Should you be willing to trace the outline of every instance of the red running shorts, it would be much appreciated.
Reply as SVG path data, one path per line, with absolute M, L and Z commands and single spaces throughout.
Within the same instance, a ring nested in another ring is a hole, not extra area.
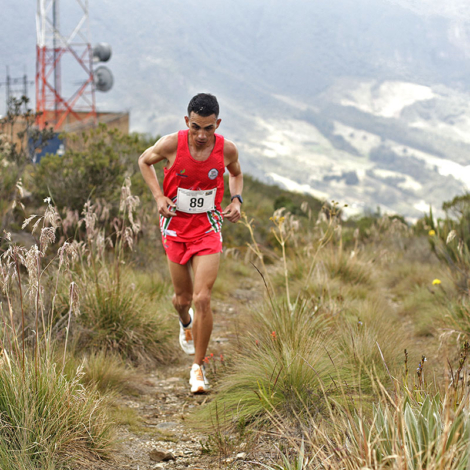
M 171 239 L 171 236 L 163 236 L 162 238 L 164 247 L 169 260 L 180 265 L 185 265 L 194 256 L 200 256 L 220 253 L 223 251 L 222 246 L 222 238 L 221 233 L 217 233 L 212 231 L 204 235 L 205 236 L 195 240 L 186 242 L 175 241 Z

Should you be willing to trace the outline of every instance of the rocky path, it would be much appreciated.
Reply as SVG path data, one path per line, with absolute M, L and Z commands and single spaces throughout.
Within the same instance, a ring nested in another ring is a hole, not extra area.
M 197 432 L 188 425 L 188 417 L 196 408 L 204 405 L 211 395 L 193 395 L 189 393 L 189 370 L 193 360 L 189 357 L 183 357 L 179 363 L 170 367 L 162 367 L 145 376 L 139 386 L 140 392 L 136 396 L 119 398 L 122 409 L 130 409 L 130 424 L 120 426 L 118 432 L 120 443 L 111 462 L 97 464 L 92 468 L 105 470 L 112 468 L 117 470 L 178 469 L 209 470 L 222 468 L 227 469 L 250 469 L 255 467 L 243 442 L 236 446 L 231 446 L 225 454 L 221 453 L 213 443 L 208 442 L 208 436 Z M 261 297 L 262 291 L 250 281 L 247 286 L 236 290 L 225 301 L 213 300 L 214 320 L 214 329 L 208 353 L 213 353 L 220 366 L 220 354 L 226 357 L 230 355 L 230 349 L 237 340 L 237 318 L 241 311 Z

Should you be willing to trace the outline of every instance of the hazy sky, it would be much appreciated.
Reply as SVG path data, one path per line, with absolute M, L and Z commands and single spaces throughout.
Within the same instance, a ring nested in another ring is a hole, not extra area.
M 402 6 L 422 15 L 431 15 L 442 16 L 451 19 L 468 21 L 470 18 L 469 0 L 385 0 L 391 3 Z
M 289 26 L 298 21 L 305 25 L 305 21 L 299 20 L 303 15 L 314 20 L 317 13 L 328 12 L 330 24 L 343 25 L 342 33 L 338 27 L 338 34 L 343 34 L 345 42 L 352 39 L 346 35 L 344 24 L 355 24 L 349 20 L 345 21 L 345 15 L 353 15 L 357 12 L 357 24 L 363 27 L 370 20 L 371 29 L 377 21 L 381 10 L 389 12 L 392 5 L 405 9 L 422 17 L 445 18 L 450 21 L 445 32 L 447 41 L 470 58 L 470 15 L 469 0 L 292 0 L 288 3 L 278 0 L 201 0 L 196 4 L 187 0 L 172 0 L 171 4 L 157 0 L 137 0 L 130 6 L 128 0 L 90 0 L 89 4 L 93 43 L 100 41 L 109 41 L 115 49 L 114 57 L 108 65 L 117 74 L 126 72 L 125 64 L 119 64 L 119 52 L 130 43 L 141 41 L 144 47 L 149 40 L 155 42 L 164 41 L 165 37 L 159 36 L 172 29 L 176 30 L 179 21 L 186 14 L 193 11 L 198 19 L 204 14 L 212 19 L 208 22 L 198 20 L 194 27 L 196 33 L 203 34 L 212 23 L 227 24 L 226 31 L 230 37 L 230 15 L 244 14 L 246 22 L 256 29 L 257 17 L 264 9 L 261 35 L 269 33 L 269 21 L 275 19 L 271 29 L 280 28 L 279 34 L 285 42 L 303 37 L 295 30 L 289 32 Z M 7 65 L 12 77 L 19 77 L 26 71 L 30 80 L 34 80 L 36 53 L 36 2 L 29 0 L 0 0 L 3 21 L 0 33 L 0 82 L 5 81 Z M 66 12 L 74 8 L 75 1 L 68 0 L 60 5 L 63 31 L 74 26 Z M 296 57 L 292 58 L 289 67 L 308 59 L 296 45 Z M 0 88 L 0 114 L 4 114 L 5 86 Z M 99 99 L 106 107 L 113 95 L 99 95 Z M 161 18 L 169 11 L 173 14 L 165 17 L 165 25 Z M 337 23 L 331 23 L 331 18 L 337 15 Z M 188 43 L 188 54 L 195 45 Z M 30 97 L 34 96 L 34 87 L 30 87 Z M 366 28 L 362 28 L 363 36 L 367 34 Z M 278 19 L 285 17 L 285 25 Z M 331 54 L 340 54 L 336 48 Z M 116 87 L 121 83 L 118 76 Z M 168 58 L 158 57 L 163 61 Z

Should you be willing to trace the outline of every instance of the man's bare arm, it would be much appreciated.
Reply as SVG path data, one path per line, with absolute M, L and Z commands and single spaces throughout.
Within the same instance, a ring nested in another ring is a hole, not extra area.
M 170 165 L 173 163 L 176 152 L 178 139 L 176 134 L 171 134 L 161 138 L 154 145 L 143 152 L 138 161 L 140 169 L 144 179 L 149 187 L 157 204 L 159 213 L 165 217 L 171 217 L 177 214 L 171 211 L 170 208 L 175 206 L 171 199 L 165 196 L 161 188 L 153 165 L 163 160 L 168 160 Z
M 229 172 L 229 187 L 231 196 L 241 195 L 243 190 L 243 176 L 238 158 L 238 151 L 235 145 L 231 141 L 226 141 L 224 152 L 224 162 Z M 226 208 L 222 214 L 230 221 L 235 223 L 240 219 L 241 203 L 236 197 Z

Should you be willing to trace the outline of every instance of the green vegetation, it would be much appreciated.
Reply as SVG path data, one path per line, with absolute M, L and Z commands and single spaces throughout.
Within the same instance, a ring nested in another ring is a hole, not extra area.
M 116 443 L 112 430 L 120 410 L 113 402 L 117 393 L 136 393 L 135 380 L 139 375 L 133 367 L 137 364 L 149 367 L 160 361 L 174 360 L 176 350 L 167 317 L 169 299 L 161 300 L 163 293 L 168 291 L 167 280 L 135 286 L 131 255 L 142 229 L 137 210 L 141 200 L 130 191 L 132 170 L 122 175 L 122 186 L 116 173 L 101 180 L 92 180 L 95 172 L 116 169 L 111 160 L 121 161 L 122 155 L 130 156 L 129 145 L 134 143 L 134 152 L 144 140 L 139 137 L 121 138 L 100 128 L 93 136 L 95 141 L 90 143 L 91 157 L 84 146 L 81 160 L 73 150 L 52 168 L 53 157 L 34 167 L 29 164 L 26 148 L 16 149 L 12 160 L 8 145 L 1 147 L 0 157 L 11 163 L 0 167 L 0 179 L 4 181 L 13 164 L 16 170 L 14 185 L 2 187 L 6 201 L 2 221 L 7 228 L 0 239 L 0 312 L 2 316 L 0 331 L 2 358 L 0 368 L 0 468 L 44 469 L 77 468 L 91 460 L 106 459 Z M 76 165 L 82 164 L 83 171 L 93 187 L 92 194 L 109 197 L 110 201 L 90 200 L 63 177 Z M 92 160 L 102 149 L 108 159 L 99 169 Z M 43 203 L 41 184 L 51 189 Z M 22 180 L 32 191 L 26 198 Z M 49 195 L 59 198 L 60 202 L 53 202 Z M 12 242 L 25 239 L 26 244 Z
M 323 204 L 313 198 L 266 185 L 246 176 L 242 223 L 225 226 L 226 249 L 223 269 L 213 294 L 218 302 L 243 289 L 261 286 L 257 303 L 244 302 L 242 314 L 237 316 L 237 338 L 224 359 L 207 361 L 215 391 L 193 415 L 192 422 L 203 423 L 209 439 L 201 444 L 203 453 L 228 455 L 241 443 L 256 448 L 262 435 L 266 446 L 278 449 L 276 458 L 258 463 L 255 451 L 252 465 L 270 469 L 359 468 L 463 469 L 468 467 L 468 361 L 470 333 L 469 281 L 470 277 L 470 198 L 466 194 L 444 204 L 447 217 L 436 221 L 431 212 L 412 228 L 400 217 L 386 217 L 378 212 L 343 222 L 339 203 Z M 36 166 L 28 165 L 24 150 L 0 147 L 0 179 L 2 223 L 6 230 L 1 239 L 0 272 L 0 340 L 3 353 L 0 366 L 0 468 L 50 469 L 73 468 L 90 459 L 107 459 L 115 444 L 111 428 L 120 423 L 139 433 L 144 429 L 137 412 L 116 405 L 115 396 L 139 393 L 136 383 L 144 370 L 178 360 L 177 327 L 171 302 L 172 289 L 160 243 L 156 208 L 138 173 L 136 163 L 139 153 L 152 142 L 138 136 L 123 136 L 100 127 L 89 135 L 78 136 L 62 159 L 51 155 Z
M 70 348 L 70 352 L 66 355 L 66 361 L 64 369 L 64 374 L 71 380 L 78 369 L 82 372 L 79 377 L 81 383 L 86 387 L 96 388 L 102 395 L 106 395 L 110 393 L 123 393 L 132 394 L 136 393 L 136 383 L 139 379 L 141 374 L 134 368 L 127 364 L 123 358 L 117 354 L 108 352 L 101 350 L 97 351 L 91 350 L 84 355 L 79 355 L 76 349 Z
M 305 413 L 326 414 L 328 408 L 327 399 L 338 399 L 340 392 L 334 385 L 334 378 L 329 375 L 329 355 L 322 353 L 327 349 L 336 357 L 335 349 L 328 335 L 331 330 L 328 326 L 327 321 L 319 315 L 313 315 L 307 304 L 299 305 L 290 312 L 287 304 L 279 304 L 264 312 L 257 312 L 252 319 L 256 326 L 256 333 L 249 336 L 243 343 L 235 365 L 221 383 L 216 400 L 208 407 L 204 409 L 204 415 L 214 413 L 217 405 L 220 421 L 254 423 L 266 421 L 270 413 L 277 412 L 290 416 L 294 415 L 301 416 Z
M 211 402 L 197 413 L 193 422 L 198 427 L 205 423 L 222 444 L 228 435 L 277 429 L 271 441 L 279 447 L 279 460 L 270 465 L 259 463 L 260 467 L 272 469 L 311 468 L 414 468 L 465 468 L 468 464 L 468 361 L 470 330 L 468 290 L 462 290 L 462 276 L 470 266 L 462 255 L 452 262 L 449 233 L 455 229 L 457 241 L 462 248 L 464 218 L 449 218 L 439 221 L 424 220 L 412 229 L 399 218 L 376 217 L 363 238 L 353 220 L 343 225 L 338 216 L 337 206 L 332 205 L 326 218 L 322 212 L 314 226 L 305 219 L 298 224 L 290 214 L 278 210 L 272 218 L 271 231 L 278 244 L 279 259 L 273 266 L 264 264 L 266 256 L 253 231 L 250 247 L 266 285 L 265 301 L 262 306 L 248 312 L 247 323 L 236 354 L 228 369 L 214 377 L 219 384 Z M 226 446 L 220 444 L 219 453 L 226 453 Z
M 40 164 L 34 167 L 32 174 L 32 182 L 34 186 L 34 193 L 40 200 L 50 196 L 59 210 L 65 209 L 81 211 L 86 201 L 90 199 L 95 201 L 101 199 L 115 205 L 119 200 L 120 189 L 126 178 L 137 174 L 137 158 L 145 147 L 150 145 L 149 141 L 138 135 L 123 135 L 114 130 L 107 130 L 106 125 L 100 124 L 97 128 L 80 135 L 74 135 L 67 137 L 67 144 L 70 148 L 63 156 L 55 155 L 49 155 L 43 158 Z M 141 178 L 136 178 L 134 182 L 142 194 L 145 188 Z
M 35 362 L 27 357 L 24 363 L 17 357 L 8 357 L 5 353 L 0 370 L 0 411 L 1 415 L 0 466 L 4 470 L 27 469 L 56 469 L 90 457 L 105 457 L 111 448 L 112 440 L 112 425 L 107 415 L 107 404 L 93 387 L 83 388 L 80 382 L 81 372 L 80 367 L 69 377 L 64 376 L 58 365 L 47 354 Z
M 173 332 L 166 319 L 168 315 L 160 310 L 157 305 L 148 301 L 138 287 L 133 287 L 124 280 L 121 286 L 114 285 L 107 280 L 94 284 L 90 282 L 81 303 L 81 315 L 79 322 L 84 328 L 80 338 L 82 343 L 93 350 L 101 349 L 118 352 L 126 358 L 138 363 L 149 361 L 168 362 L 174 352 L 174 348 L 168 345 Z

